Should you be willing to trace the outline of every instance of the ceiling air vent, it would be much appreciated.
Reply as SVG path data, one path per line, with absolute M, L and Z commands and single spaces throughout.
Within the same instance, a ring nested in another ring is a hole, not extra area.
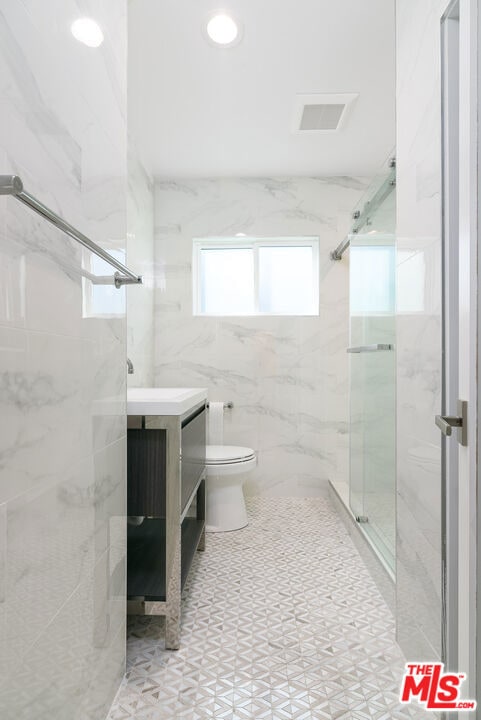
M 345 121 L 348 109 L 351 104 L 358 95 L 352 93 L 350 94 L 321 94 L 299 95 L 296 98 L 293 128 L 294 133 L 317 132 L 334 132 L 339 130 Z

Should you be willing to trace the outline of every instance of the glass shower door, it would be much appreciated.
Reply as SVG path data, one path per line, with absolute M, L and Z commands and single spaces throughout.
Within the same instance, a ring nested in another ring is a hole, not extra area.
M 395 271 L 394 234 L 369 234 L 352 236 L 350 255 L 350 437 L 350 500 L 351 508 L 361 526 L 388 566 L 394 572 L 395 534 L 395 315 L 394 285 Z

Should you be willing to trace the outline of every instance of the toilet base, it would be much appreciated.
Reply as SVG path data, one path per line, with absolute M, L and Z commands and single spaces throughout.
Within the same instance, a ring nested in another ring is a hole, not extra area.
M 208 473 L 206 484 L 206 532 L 224 532 L 238 530 L 248 525 L 248 519 L 242 485 L 242 480 L 238 476 L 215 476 Z

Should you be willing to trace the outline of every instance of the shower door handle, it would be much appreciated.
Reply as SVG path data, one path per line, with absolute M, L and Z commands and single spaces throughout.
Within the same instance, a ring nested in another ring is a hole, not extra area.
M 458 400 L 458 416 L 451 416 L 435 415 L 435 424 L 445 436 L 450 437 L 452 434 L 452 428 L 458 428 L 458 441 L 463 446 L 467 446 L 467 402 L 465 401 Z
M 351 347 L 347 348 L 347 353 L 357 354 L 360 353 L 375 352 L 390 351 L 394 349 L 393 344 L 379 343 L 377 344 L 367 345 L 363 346 Z

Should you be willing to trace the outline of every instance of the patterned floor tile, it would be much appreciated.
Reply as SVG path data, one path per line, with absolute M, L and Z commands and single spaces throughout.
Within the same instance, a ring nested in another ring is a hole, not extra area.
M 129 622 L 127 674 L 107 720 L 329 720 L 433 720 L 433 714 L 421 711 L 417 706 L 401 706 L 398 702 L 399 687 L 405 660 L 394 640 L 394 621 L 330 501 L 320 498 L 249 498 L 250 525 L 241 531 L 209 535 L 205 553 L 198 553 L 184 591 L 181 650 L 174 652 L 165 651 L 163 618 L 139 617 Z

